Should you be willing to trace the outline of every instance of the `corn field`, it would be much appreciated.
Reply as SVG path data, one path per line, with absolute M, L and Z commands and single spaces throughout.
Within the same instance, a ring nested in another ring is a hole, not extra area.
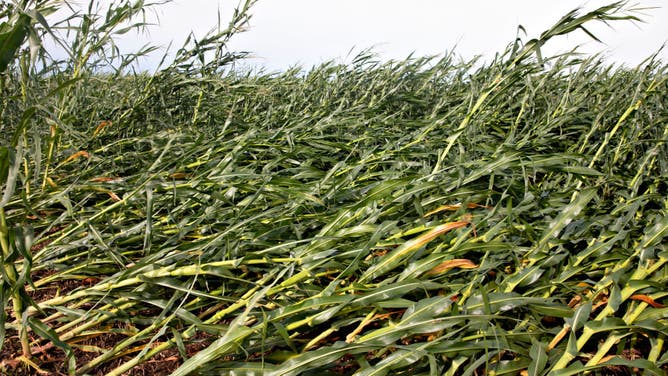
M 636 68 L 613 67 L 598 56 L 542 56 L 541 45 L 593 23 L 641 21 L 625 1 L 587 12 L 572 11 L 535 39 L 519 38 L 490 61 L 461 59 L 454 54 L 386 62 L 364 51 L 349 64 L 325 63 L 311 69 L 269 73 L 231 69 L 246 53 L 225 50 L 226 42 L 249 22 L 254 1 L 243 2 L 228 25 L 198 41 L 190 35 L 174 59 L 152 73 L 134 72 L 131 65 L 154 47 L 127 56 L 119 53 L 113 36 L 147 27 L 144 11 L 159 4 L 118 0 L 106 9 L 95 5 L 62 21 L 48 17 L 65 5 L 53 0 L 24 0 L 0 5 L 0 196 L 0 242 L 2 252 L 0 373 L 10 375 L 456 375 L 664 375 L 668 369 L 668 240 L 668 65 L 651 55 Z M 48 38 L 61 42 L 69 57 L 55 61 L 40 44 Z

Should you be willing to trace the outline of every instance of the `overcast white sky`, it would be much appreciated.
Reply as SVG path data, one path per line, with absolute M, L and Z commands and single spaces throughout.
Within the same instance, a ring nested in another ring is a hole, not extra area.
M 282 70 L 297 64 L 307 68 L 326 60 L 335 59 L 344 63 L 352 48 L 354 54 L 370 46 L 383 59 L 402 59 L 412 52 L 418 55 L 442 54 L 453 49 L 456 54 L 468 59 L 476 55 L 491 56 L 501 51 L 514 39 L 518 25 L 523 25 L 529 34 L 526 40 L 537 36 L 570 10 L 583 5 L 585 11 L 613 2 L 605 0 L 563 0 L 559 1 L 517 0 L 500 1 L 490 0 L 447 1 L 439 0 L 260 0 L 251 11 L 253 15 L 250 30 L 235 37 L 229 47 L 233 50 L 252 51 L 254 57 L 248 64 L 266 67 L 268 71 Z M 646 23 L 638 24 L 622 21 L 612 24 L 613 29 L 602 24 L 591 25 L 591 29 L 606 45 L 592 41 L 583 33 L 557 38 L 547 45 L 544 54 L 566 51 L 581 43 L 583 52 L 603 52 L 613 62 L 634 66 L 659 49 L 668 39 L 668 3 L 664 0 L 637 0 L 638 7 L 661 7 L 643 11 Z M 179 46 L 191 30 L 200 37 L 216 26 L 218 8 L 226 25 L 232 10 L 237 4 L 237 0 L 177 0 L 158 9 L 159 25 L 152 28 L 150 34 L 125 38 L 122 44 L 126 49 L 134 48 L 146 42 L 166 46 L 173 40 L 174 48 Z M 157 62 L 158 57 L 143 62 L 144 67 L 149 68 Z M 663 51 L 660 55 L 664 61 L 668 61 L 668 51 Z

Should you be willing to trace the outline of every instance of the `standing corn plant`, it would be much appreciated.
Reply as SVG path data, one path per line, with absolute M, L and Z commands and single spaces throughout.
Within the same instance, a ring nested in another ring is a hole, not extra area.
M 0 202 L 0 246 L 2 250 L 2 279 L 0 286 L 0 299 L 3 309 L 0 313 L 0 340 L 4 341 L 5 335 L 6 311 L 4 310 L 10 298 L 12 299 L 14 316 L 17 322 L 22 322 L 22 315 L 25 308 L 25 303 L 29 301 L 24 288 L 29 267 L 20 279 L 14 263 L 19 256 L 26 256 L 25 247 L 17 248 L 14 241 L 17 234 L 14 229 L 9 227 L 6 218 L 5 207 L 14 193 L 18 172 L 19 161 L 13 149 L 2 146 L 0 150 L 0 181 L 3 187 L 2 198 Z M 30 358 L 30 348 L 26 326 L 20 329 L 20 340 L 23 354 L 26 358 Z M 19 254 L 19 250 L 24 251 L 23 254 Z M 23 241 L 19 237 L 18 242 Z
M 0 129 L 14 137 L 4 139 L 1 151 L 3 199 L 0 208 L 0 236 L 3 259 L 2 301 L 4 308 L 11 298 L 16 325 L 9 326 L 19 331 L 22 355 L 19 359 L 39 371 L 39 367 L 32 362 L 28 333 L 29 329 L 70 353 L 70 346 L 59 340 L 58 334 L 38 320 L 22 314 L 32 301 L 25 289 L 31 282 L 31 256 L 32 228 L 24 224 L 11 224 L 4 210 L 16 194 L 20 194 L 29 211 L 36 214 L 31 201 L 46 194 L 58 186 L 51 177 L 55 155 L 60 153 L 62 134 L 83 140 L 83 134 L 73 128 L 81 121 L 78 112 L 82 109 L 76 99 L 83 88 L 107 74 L 98 72 L 113 70 L 113 74 L 107 77 L 108 82 L 121 78 L 132 64 L 145 55 L 158 49 L 149 45 L 134 53 L 122 55 L 115 43 L 116 36 L 147 27 L 145 13 L 149 8 L 169 2 L 113 1 L 101 10 L 101 2 L 89 1 L 86 10 L 78 11 L 68 1 L 48 0 L 24 0 L 0 4 L 0 88 L 3 92 L 3 116 Z M 237 58 L 225 59 L 221 54 L 226 42 L 247 20 L 247 11 L 252 2 L 247 2 L 243 9 L 235 11 L 229 30 L 211 36 L 197 46 L 218 45 L 214 58 L 216 66 L 221 67 Z M 114 108 L 105 115 L 103 105 L 90 113 L 105 117 L 116 114 L 118 123 L 132 115 L 132 110 L 153 94 L 152 79 L 139 88 L 139 96 L 124 91 L 120 101 L 121 112 Z M 65 60 L 55 60 L 42 46 L 48 38 L 66 55 Z M 6 311 L 2 310 L 1 320 L 1 338 L 5 338 Z M 49 17 L 60 9 L 66 16 L 56 21 Z M 17 82 L 21 96 L 10 95 Z M 34 185 L 39 175 L 43 176 L 39 188 Z M 100 125 L 93 133 L 95 137 L 104 128 Z M 89 154 L 84 150 L 80 150 L 75 157 Z M 80 142 L 74 147 L 82 148 L 86 146 Z M 172 67 L 185 60 L 182 56 Z M 70 361 L 69 366 L 73 373 L 74 363 Z M 46 155 L 42 152 L 46 138 Z M 104 119 L 100 124 L 112 124 Z
M 3 190 L 0 205 L 0 246 L 2 250 L 2 279 L 0 286 L 0 302 L 3 308 L 0 314 L 0 341 L 4 343 L 5 335 L 6 312 L 4 309 L 11 298 L 15 321 L 22 324 L 18 326 L 23 361 L 30 363 L 31 353 L 28 334 L 28 326 L 23 315 L 25 309 L 32 301 L 26 293 L 25 285 L 30 282 L 30 273 L 32 258 L 29 252 L 32 238 L 32 227 L 10 226 L 6 217 L 5 208 L 14 194 L 19 174 L 19 168 L 23 155 L 23 139 L 24 133 L 22 127 L 18 127 L 10 144 L 0 145 L 0 180 Z M 10 4 L 2 3 L 0 10 L 0 44 L 0 91 L 5 93 L 5 82 L 14 71 L 8 68 L 19 60 L 24 70 L 34 62 L 41 44 L 34 25 L 43 19 L 42 12 L 51 10 L 50 1 L 33 2 L 27 0 Z M 15 263 L 19 258 L 23 258 L 23 266 L 20 274 Z M 30 48 L 22 54 L 21 49 L 28 40 Z M 1 128 L 8 131 L 12 129 L 2 122 Z M 20 76 L 25 89 L 26 74 Z

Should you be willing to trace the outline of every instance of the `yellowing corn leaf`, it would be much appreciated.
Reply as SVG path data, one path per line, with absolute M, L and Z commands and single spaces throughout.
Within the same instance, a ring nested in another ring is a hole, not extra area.
M 629 299 L 641 301 L 646 303 L 654 308 L 664 308 L 666 307 L 662 304 L 657 302 L 649 296 L 641 294 L 636 294 L 629 297 L 631 298 Z
M 366 280 L 375 278 L 397 267 L 411 254 L 437 237 L 451 230 L 464 227 L 470 224 L 470 221 L 457 221 L 455 222 L 450 222 L 434 227 L 429 231 L 414 239 L 409 240 L 391 252 L 384 256 L 379 262 L 368 269 L 360 278 L 360 282 Z
M 103 130 L 107 127 L 112 125 L 113 124 L 112 122 L 107 120 L 104 120 L 100 122 L 96 128 L 93 133 L 93 137 L 97 135 Z
M 172 179 L 182 179 L 187 178 L 191 176 L 192 175 L 187 173 L 181 172 L 177 172 L 170 174 L 168 177 Z
M 426 273 L 428 275 L 434 275 L 443 273 L 449 270 L 454 268 L 469 269 L 477 268 L 479 266 L 467 259 L 451 259 L 453 260 L 448 260 L 444 262 L 433 268 Z
M 98 177 L 88 180 L 91 182 L 117 182 L 122 180 L 122 178 L 116 177 Z
M 607 362 L 613 359 L 617 358 L 617 355 L 609 355 L 602 358 L 601 359 L 597 364 L 599 364 Z
M 67 163 L 75 160 L 81 157 L 89 158 L 90 156 L 90 154 L 88 152 L 84 151 L 78 151 L 67 158 L 64 162 L 65 163 Z
M 57 185 L 53 180 L 51 177 L 47 177 L 46 180 L 49 185 L 50 186 L 54 188 L 58 186 Z
M 110 191 L 107 192 L 107 193 L 110 197 L 113 200 L 111 201 L 117 202 L 121 200 L 114 192 Z

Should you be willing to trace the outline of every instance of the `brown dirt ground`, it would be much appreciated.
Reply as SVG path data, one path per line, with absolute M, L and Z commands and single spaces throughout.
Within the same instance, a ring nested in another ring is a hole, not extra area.
M 40 375 L 39 371 L 18 360 L 21 354 L 21 348 L 18 336 L 15 332 L 8 330 L 0 354 L 0 375 L 17 376 Z M 160 353 L 153 358 L 135 367 L 123 375 L 129 376 L 152 375 L 168 375 L 181 365 L 183 360 L 176 349 L 169 349 Z M 39 341 L 43 346 L 33 346 L 32 350 L 33 356 L 31 360 L 47 375 L 67 375 L 65 352 L 51 344 L 44 345 L 44 341 Z M 80 340 L 72 347 L 77 364 L 81 365 L 93 359 L 100 354 L 82 350 L 82 346 L 92 346 L 107 350 L 112 348 L 120 341 L 124 340 L 125 336 L 114 333 Z M 34 291 L 28 293 L 35 302 L 41 302 L 58 295 L 64 295 L 84 284 L 89 284 L 97 282 L 96 280 L 70 280 L 51 283 Z M 189 357 L 208 345 L 214 340 L 204 333 L 199 333 L 196 337 L 186 344 L 186 352 Z M 104 375 L 132 358 L 136 354 L 132 353 L 103 364 L 89 373 L 93 375 Z M 33 280 L 37 281 L 54 273 L 53 271 L 40 271 L 33 274 Z M 8 311 L 8 318 L 13 317 L 12 313 Z M 37 338 L 31 336 L 31 342 Z

